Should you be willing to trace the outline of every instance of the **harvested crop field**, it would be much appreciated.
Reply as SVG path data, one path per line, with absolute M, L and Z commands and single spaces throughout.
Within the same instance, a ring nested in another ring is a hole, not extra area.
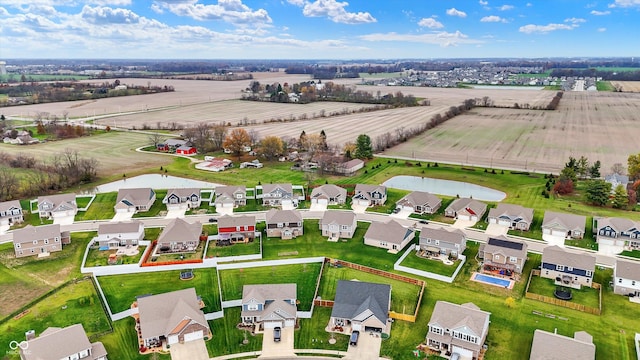
M 611 81 L 611 83 L 614 87 L 618 87 L 624 92 L 629 92 L 640 93 L 640 81 Z
M 385 155 L 499 168 L 524 169 L 547 172 L 558 172 L 570 156 L 579 157 L 584 155 L 592 162 L 598 160 L 602 161 L 602 171 L 606 172 L 615 163 L 625 164 L 629 154 L 637 153 L 640 134 L 640 94 L 604 92 L 599 93 L 585 92 L 566 92 L 556 111 L 477 108 L 464 115 L 452 119 L 420 136 L 386 151 Z

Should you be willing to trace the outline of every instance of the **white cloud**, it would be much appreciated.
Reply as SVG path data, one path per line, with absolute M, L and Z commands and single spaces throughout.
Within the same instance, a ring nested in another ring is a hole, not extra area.
M 304 6 L 305 2 L 305 0 L 287 0 L 288 3 L 301 7 Z
M 433 18 L 422 18 L 418 23 L 418 25 L 422 27 L 426 27 L 430 29 L 435 29 L 442 28 L 445 26 L 440 22 L 438 21 Z
M 566 22 L 574 24 L 577 28 L 577 24 L 581 23 L 585 23 L 586 21 L 585 19 L 572 17 L 573 18 L 568 18 L 563 21 Z
M 487 6 L 488 5 L 488 1 L 479 0 L 479 4 L 483 6 Z
M 10 14 L 4 7 L 0 7 L 0 16 L 9 16 Z
M 602 16 L 609 15 L 611 12 L 607 10 L 608 11 L 603 11 L 593 10 L 589 13 L 595 16 Z
M 484 22 L 499 22 L 506 23 L 507 21 L 506 19 L 499 17 L 501 16 L 492 15 L 490 16 L 486 16 L 480 19 L 482 20 L 479 21 Z
M 528 7 L 532 7 L 533 5 L 533 4 L 529 2 L 525 5 Z
M 457 16 L 463 18 L 464 18 L 468 15 L 464 12 L 456 9 L 456 8 L 446 9 L 446 14 L 452 16 Z
M 326 17 L 334 22 L 339 23 L 352 24 L 373 23 L 378 21 L 368 12 L 359 12 L 355 13 L 346 11 L 345 7 L 349 6 L 349 2 L 338 2 L 335 0 L 317 0 L 313 3 L 307 2 L 304 6 L 303 11 L 303 15 L 309 17 Z
M 640 7 L 640 0 L 615 0 L 615 2 L 611 4 L 608 5 L 609 8 L 620 7 L 624 8 L 629 7 Z
M 452 33 L 443 31 L 434 33 L 417 35 L 413 34 L 399 34 L 394 32 L 388 33 L 377 33 L 360 36 L 360 39 L 367 41 L 382 41 L 405 42 L 432 44 L 439 45 L 443 47 L 454 46 L 461 44 L 480 44 L 484 42 L 480 40 L 471 39 L 466 35 L 458 31 Z
M 573 24 L 572 25 L 562 24 L 551 23 L 546 25 L 538 25 L 530 24 L 522 26 L 519 29 L 520 32 L 528 34 L 538 33 L 543 34 L 559 30 L 572 30 L 577 26 Z
M 249 24 L 253 25 L 268 24 L 273 22 L 267 11 L 263 9 L 253 10 L 244 4 L 239 0 L 218 0 L 218 3 L 210 5 L 198 3 L 199 0 L 165 0 L 154 2 L 162 9 L 166 9 L 176 15 L 190 17 L 196 20 L 202 21 L 213 20 L 222 20 L 236 25 L 241 24 Z
M 599 32 L 606 32 L 607 29 L 603 27 L 601 27 L 596 30 Z
M 498 9 L 501 11 L 506 11 L 511 10 L 515 7 L 512 5 L 503 5 Z
M 82 18 L 91 23 L 96 24 L 126 24 L 137 23 L 141 18 L 131 10 L 121 8 L 99 7 L 101 6 L 93 7 L 86 5 L 82 9 L 81 14 Z

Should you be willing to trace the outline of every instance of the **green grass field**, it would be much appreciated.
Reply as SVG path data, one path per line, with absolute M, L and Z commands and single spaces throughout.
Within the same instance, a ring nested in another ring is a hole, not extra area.
M 614 91 L 615 89 L 611 82 L 607 81 L 597 81 L 596 84 L 597 91 Z
M 97 245 L 91 247 L 87 256 L 85 263 L 85 267 L 104 266 L 109 266 L 108 261 L 110 254 L 116 254 L 117 250 L 99 250 L 99 247 Z M 138 246 L 138 254 L 134 256 L 118 256 L 118 265 L 125 264 L 137 264 L 145 251 L 147 246 Z
M 135 329 L 135 323 L 133 317 L 128 317 L 126 318 L 113 323 L 114 332 L 99 337 L 95 340 L 102 342 L 107 350 L 109 359 L 145 360 L 171 360 L 170 354 L 140 355 L 138 351 L 138 341 Z
M 207 258 L 218 257 L 239 256 L 243 255 L 260 254 L 260 243 L 259 239 L 254 241 L 246 244 L 234 244 L 230 246 L 216 246 L 215 241 L 210 241 L 207 249 L 206 256 Z
M 104 220 L 113 218 L 115 214 L 114 205 L 115 207 L 117 196 L 117 192 L 112 192 L 108 193 L 102 193 L 96 194 L 96 196 L 90 207 L 84 212 L 78 212 L 75 217 L 75 221 Z
M 254 335 L 247 331 L 236 328 L 236 325 L 241 322 L 241 307 L 226 308 L 224 318 L 209 321 L 209 325 L 213 335 L 212 339 L 205 342 L 207 349 L 211 357 L 253 351 L 258 351 L 262 349 L 262 334 Z M 245 335 L 248 343 L 244 345 Z
M 580 304 L 594 308 L 599 308 L 599 292 L 597 289 L 584 287 L 579 290 L 575 289 L 571 289 L 573 298 L 569 302 Z M 532 276 L 530 285 L 529 292 L 553 298 L 554 291 L 557 287 L 552 279 L 543 278 L 539 276 Z
M 256 267 L 251 268 L 224 270 L 220 271 L 220 278 L 222 289 L 222 297 L 224 301 L 242 299 L 243 284 L 244 285 L 297 283 L 298 310 L 303 311 L 309 311 L 314 297 L 316 286 L 322 265 L 321 263 L 310 263 L 308 264 Z
M 331 336 L 325 329 L 329 323 L 331 315 L 332 308 L 315 306 L 313 315 L 311 319 L 299 319 L 300 329 L 295 331 L 294 343 L 294 347 L 298 349 L 320 349 L 346 351 L 348 346 L 349 336 L 347 335 L 335 334 L 334 337 L 336 343 L 332 345 L 328 342 Z
M 194 270 L 195 277 L 191 280 L 179 280 L 180 270 L 148 273 L 102 276 L 98 277 L 98 281 L 105 294 L 106 298 L 113 313 L 119 312 L 129 309 L 131 305 L 139 295 L 158 294 L 194 287 L 196 291 L 197 295 L 201 296 L 205 304 L 204 312 L 208 313 L 222 310 L 218 290 L 218 280 L 215 267 L 210 269 L 198 269 Z
M 445 265 L 442 261 L 422 258 L 416 255 L 415 251 L 413 251 L 402 261 L 401 265 L 415 269 L 429 272 L 446 276 L 452 276 L 455 271 L 461 262 L 461 260 L 456 260 L 453 265 Z

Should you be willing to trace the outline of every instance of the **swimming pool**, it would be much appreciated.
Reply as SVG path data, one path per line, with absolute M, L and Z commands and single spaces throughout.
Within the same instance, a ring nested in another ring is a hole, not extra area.
M 497 286 L 508 288 L 512 288 L 512 281 L 487 275 L 475 273 L 472 279 L 472 280 L 485 283 L 492 285 Z

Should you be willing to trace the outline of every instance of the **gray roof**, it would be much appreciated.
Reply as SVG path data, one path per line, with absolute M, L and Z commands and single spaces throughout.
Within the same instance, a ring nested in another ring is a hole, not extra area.
M 542 256 L 542 263 L 545 263 L 558 265 L 562 265 L 575 268 L 575 269 L 588 270 L 592 272 L 595 270 L 596 257 L 592 255 L 584 252 L 578 252 L 565 249 L 555 245 L 553 246 L 548 246 L 544 248 Z
M 568 230 L 572 230 L 577 229 L 584 233 L 586 224 L 586 216 L 565 213 L 561 213 L 549 211 L 545 211 L 544 218 L 542 224 L 542 228 L 549 227 L 554 227 L 558 225 L 562 228 Z
M 640 223 L 634 221 L 626 218 L 610 217 L 608 218 L 597 218 L 597 224 L 598 230 L 607 226 L 612 227 L 616 232 L 627 231 L 633 229 L 640 229 Z
M 596 351 L 595 346 L 592 341 L 592 337 L 584 331 L 575 333 L 573 338 L 568 337 L 552 333 L 538 329 L 535 329 L 530 356 L 529 360 L 594 360 Z
M 176 147 L 188 144 L 190 143 L 187 140 L 172 138 L 164 140 L 164 144 L 165 144 L 169 146 L 174 146 Z
M 490 313 L 482 310 L 472 303 L 467 303 L 460 305 L 444 301 L 437 301 L 433 310 L 429 325 L 437 325 L 442 328 L 447 329 L 459 329 L 463 328 L 471 331 L 479 337 L 484 337 L 483 330 L 489 326 Z
M 520 218 L 524 220 L 528 223 L 531 223 L 533 219 L 533 208 L 526 208 L 519 205 L 511 204 L 499 203 L 496 208 L 490 209 L 488 216 L 497 218 L 504 215 L 507 216 L 513 220 L 517 218 Z
M 455 229 L 450 231 L 444 228 L 432 229 L 424 226 L 421 230 L 419 238 L 421 244 L 423 240 L 428 238 L 454 244 L 462 244 L 462 243 L 466 237 L 464 232 L 459 229 Z
M 332 310 L 331 317 L 347 319 L 352 319 L 368 310 L 383 323 L 387 322 L 390 303 L 391 286 L 387 284 L 380 284 L 356 281 L 339 280 L 336 289 L 336 293 Z
M 351 168 L 359 166 L 364 165 L 364 161 L 360 159 L 353 159 L 351 160 L 343 163 L 339 166 L 345 169 L 351 169 Z
M 382 240 L 391 243 L 400 245 L 405 239 L 413 237 L 414 233 L 412 229 L 406 228 L 398 222 L 394 220 L 391 220 L 385 223 L 379 222 L 372 222 L 367 231 L 364 237 L 366 239 Z
M 138 232 L 141 225 L 144 227 L 141 221 L 134 220 L 130 222 L 103 223 L 99 224 L 98 229 L 98 234 L 105 234 L 128 233 L 133 233 Z
M 484 252 L 492 254 L 499 253 L 503 254 L 505 256 L 511 256 L 516 257 L 522 259 L 526 259 L 527 255 L 527 249 L 528 247 L 526 243 L 518 240 L 509 239 L 502 235 L 495 237 L 490 237 L 484 247 Z
M 45 202 L 53 203 L 53 208 L 54 210 L 62 206 L 66 206 L 72 208 L 77 209 L 76 198 L 76 194 L 72 193 L 65 194 L 47 195 L 38 197 L 38 203 L 39 205 Z
M 355 195 L 361 194 L 362 195 L 366 195 L 366 198 L 369 198 L 369 195 L 373 192 L 379 191 L 380 192 L 384 194 L 386 194 L 386 186 L 380 185 L 360 184 L 356 184 L 355 189 Z
M 615 276 L 626 279 L 635 280 L 640 280 L 640 261 L 634 261 L 618 259 L 617 258 L 615 268 Z
M 36 338 L 28 341 L 28 348 L 22 354 L 24 360 L 56 360 L 61 359 L 91 348 L 95 344 L 98 349 L 104 350 L 104 346 L 100 343 L 91 344 L 88 339 L 82 324 L 75 324 L 64 328 L 49 327 L 40 335 Z M 104 355 L 107 355 L 105 350 Z
M 119 189 L 116 201 L 116 203 L 124 202 L 128 204 L 126 205 L 133 206 L 142 204 L 146 205 L 155 194 L 152 188 L 131 188 L 129 189 Z
M 141 334 L 144 339 L 161 336 L 167 336 L 184 318 L 189 318 L 208 328 L 208 324 L 203 313 L 200 309 L 200 304 L 194 288 L 190 288 L 151 296 L 141 297 L 137 299 L 139 314 Z
M 238 191 L 240 191 L 244 194 L 246 194 L 246 188 L 243 184 L 239 186 L 221 186 L 215 187 L 215 193 L 216 197 L 223 195 L 226 195 L 233 198 L 233 194 Z
M 13 243 L 28 243 L 32 242 L 36 240 L 48 239 L 61 236 L 60 224 L 51 224 L 49 225 L 43 225 L 35 227 L 31 225 L 27 225 L 25 228 L 18 229 L 13 232 Z
M 408 204 L 414 207 L 418 205 L 423 205 L 427 204 L 432 208 L 441 203 L 441 199 L 431 193 L 419 191 L 413 191 L 402 198 L 396 203 L 400 205 Z
M 198 241 L 202 231 L 202 224 L 196 221 L 195 223 L 191 224 L 180 218 L 175 218 L 164 228 L 157 240 L 158 244 L 175 242 Z
M 468 198 L 460 198 L 454 200 L 444 211 L 450 211 L 458 213 L 466 209 L 470 213 L 476 214 L 479 218 L 483 215 L 486 210 L 487 205 L 484 203 L 474 199 Z
M 302 215 L 300 211 L 296 210 L 287 210 L 271 209 L 265 214 L 266 222 L 267 224 L 272 223 L 281 223 L 302 222 L 303 220 Z
M 261 316 L 261 320 L 292 319 L 296 319 L 296 306 L 287 301 L 297 299 L 296 289 L 297 285 L 293 283 L 291 284 L 274 284 L 252 285 L 244 285 L 243 289 L 242 304 L 248 303 L 252 298 L 258 303 L 265 304 Z M 246 313 L 256 313 L 247 311 Z M 242 313 L 245 314 L 244 310 Z
M 218 218 L 218 228 L 232 227 L 241 226 L 256 226 L 256 220 L 255 216 L 249 215 L 239 215 L 241 216 L 236 215 L 232 216 L 228 215 L 225 215 Z
M 352 211 L 325 211 L 320 223 L 322 225 L 334 223 L 341 225 L 351 225 L 355 222 L 356 216 Z
M 165 198 L 167 198 L 173 194 L 177 195 L 179 197 L 188 197 L 194 194 L 200 196 L 200 190 L 202 189 L 196 188 L 177 188 L 168 190 L 166 195 Z
M 346 199 L 347 193 L 346 189 L 332 184 L 327 184 L 320 186 L 313 189 L 310 196 L 311 199 L 320 197 L 324 196 L 328 197 L 332 197 L 332 198 L 340 196 L 344 199 Z
M 277 189 L 282 189 L 284 192 L 289 193 L 293 193 L 292 184 L 288 183 L 282 183 L 278 184 L 266 184 L 262 185 L 262 194 L 265 195 L 270 193 L 276 190 Z
M 10 201 L 0 202 L 0 212 L 6 211 L 13 208 L 21 209 L 21 206 L 19 201 L 17 200 L 14 200 Z

